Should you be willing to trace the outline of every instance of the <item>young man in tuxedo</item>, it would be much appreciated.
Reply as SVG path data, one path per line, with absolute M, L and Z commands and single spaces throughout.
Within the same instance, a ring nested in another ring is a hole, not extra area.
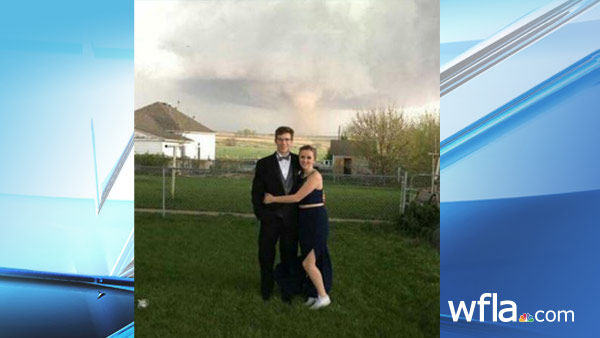
M 256 169 L 251 191 L 254 213 L 260 222 L 259 245 L 259 257 L 261 280 L 261 291 L 263 300 L 267 300 L 271 297 L 274 286 L 274 267 L 276 252 L 276 244 L 279 239 L 281 265 L 284 271 L 290 271 L 297 255 L 298 241 L 298 209 L 297 204 L 284 204 L 276 203 L 265 205 L 263 201 L 265 193 L 269 193 L 275 196 L 294 194 L 298 189 L 298 176 L 301 169 L 298 156 L 290 152 L 293 141 L 294 132 L 291 128 L 281 126 L 275 132 L 275 142 L 278 150 L 273 154 L 259 160 L 256 165 Z M 290 302 L 291 295 L 282 290 L 282 298 L 284 302 Z

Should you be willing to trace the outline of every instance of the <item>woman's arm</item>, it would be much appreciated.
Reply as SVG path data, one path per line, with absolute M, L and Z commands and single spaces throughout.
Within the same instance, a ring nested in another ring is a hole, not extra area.
M 318 172 L 309 176 L 307 180 L 295 194 L 291 195 L 277 196 L 273 196 L 269 194 L 265 194 L 264 202 L 265 204 L 276 203 L 297 203 L 319 186 L 322 179 L 321 175 Z

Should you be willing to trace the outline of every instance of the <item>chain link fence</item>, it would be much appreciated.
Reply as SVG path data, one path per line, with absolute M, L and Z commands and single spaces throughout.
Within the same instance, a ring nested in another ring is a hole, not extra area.
M 200 211 L 252 214 L 252 207 L 250 194 L 256 161 L 214 161 L 213 165 L 199 168 L 135 166 L 135 204 L 137 209 L 159 209 L 165 212 L 173 210 Z M 348 175 L 334 174 L 322 169 L 327 208 L 330 218 L 347 219 L 392 221 L 398 218 L 407 204 L 416 199 L 425 191 L 432 191 L 432 183 L 431 174 L 411 175 L 400 170 L 397 175 Z

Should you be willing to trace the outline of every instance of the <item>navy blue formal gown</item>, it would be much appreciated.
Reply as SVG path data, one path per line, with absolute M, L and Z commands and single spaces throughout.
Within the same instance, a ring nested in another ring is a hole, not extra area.
M 322 275 L 326 292 L 329 294 L 332 284 L 332 267 L 327 246 L 327 241 L 329 229 L 328 215 L 325 206 L 317 206 L 319 207 L 299 208 L 299 220 L 298 224 L 299 238 L 302 260 L 313 250 L 316 258 L 316 265 Z M 323 203 L 323 191 L 315 189 L 299 202 L 299 206 L 311 204 Z M 307 275 L 305 285 L 305 292 L 308 297 L 317 297 L 317 291 Z

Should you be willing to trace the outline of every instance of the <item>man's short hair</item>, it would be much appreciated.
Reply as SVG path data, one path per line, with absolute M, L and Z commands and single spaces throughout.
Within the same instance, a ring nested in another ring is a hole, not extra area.
M 292 128 L 285 126 L 281 126 L 277 128 L 275 132 L 275 139 L 277 139 L 277 136 L 287 133 L 289 133 L 290 134 L 292 141 L 294 136 L 294 131 Z

